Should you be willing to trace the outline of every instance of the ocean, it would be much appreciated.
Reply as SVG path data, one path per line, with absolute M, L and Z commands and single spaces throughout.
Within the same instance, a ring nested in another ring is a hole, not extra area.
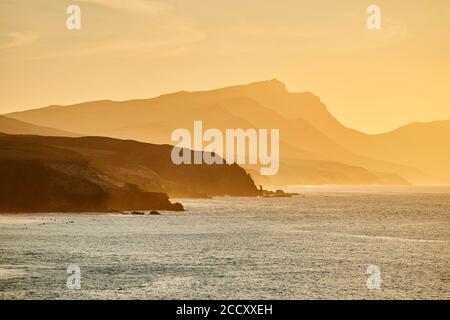
M 161 216 L 134 216 L 114 214 L 97 215 L 89 214 L 0 214 L 0 299 L 436 299 L 450 299 L 450 187 L 377 188 L 343 187 L 314 188 L 298 187 L 287 190 L 301 192 L 301 196 L 289 198 L 240 198 L 224 197 L 209 199 L 173 199 L 183 203 L 188 211 L 177 213 L 162 212 Z M 67 268 L 72 265 L 79 267 L 80 290 L 69 289 Z M 375 276 L 379 285 L 375 288 L 367 282 Z

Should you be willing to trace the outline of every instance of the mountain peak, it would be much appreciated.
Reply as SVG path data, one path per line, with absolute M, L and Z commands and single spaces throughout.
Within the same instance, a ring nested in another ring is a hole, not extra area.
M 243 87 L 248 87 L 261 89 L 274 91 L 287 92 L 287 90 L 286 85 L 282 82 L 275 78 L 271 80 L 269 80 L 261 81 L 247 84 Z

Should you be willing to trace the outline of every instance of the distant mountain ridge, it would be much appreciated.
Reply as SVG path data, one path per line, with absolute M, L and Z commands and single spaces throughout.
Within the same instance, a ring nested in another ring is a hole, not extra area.
M 380 184 L 441 183 L 450 182 L 450 157 L 447 139 L 450 135 L 450 121 L 423 124 L 419 126 L 412 124 L 381 135 L 369 135 L 346 127 L 331 115 L 319 98 L 311 93 L 293 93 L 288 91 L 283 82 L 272 80 L 205 91 L 191 92 L 183 91 L 152 98 L 117 102 L 108 100 L 89 102 L 64 107 L 56 106 L 8 114 L 8 117 L 38 125 L 91 135 L 98 135 L 156 143 L 170 143 L 170 133 L 177 128 L 191 128 L 194 120 L 202 120 L 206 128 L 217 128 L 223 130 L 227 128 L 279 128 L 281 161 L 279 175 L 268 178 L 260 177 L 252 167 L 246 166 L 257 181 L 266 184 Z
M 27 134 L 31 135 L 54 136 L 73 136 L 71 137 L 81 136 L 81 135 L 57 129 L 39 126 L 28 123 L 4 116 L 0 116 L 0 132 L 10 134 Z

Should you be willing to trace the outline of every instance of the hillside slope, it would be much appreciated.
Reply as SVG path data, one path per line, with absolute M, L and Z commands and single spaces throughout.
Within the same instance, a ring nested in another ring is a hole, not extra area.
M 47 136 L 62 136 L 73 137 L 80 136 L 79 134 L 71 133 L 66 131 L 35 125 L 14 119 L 3 116 L 0 115 L 0 133 L 13 134 L 38 135 Z
M 146 209 L 180 210 L 180 205 L 170 203 L 166 194 L 173 196 L 201 196 L 212 195 L 254 196 L 260 194 L 253 182 L 243 169 L 236 165 L 174 165 L 170 160 L 171 145 L 154 145 L 137 142 L 97 137 L 67 138 L 0 134 L 0 173 L 3 177 L 0 181 L 0 211 L 22 211 L 26 212 L 43 211 L 104 211 L 114 209 L 123 210 Z

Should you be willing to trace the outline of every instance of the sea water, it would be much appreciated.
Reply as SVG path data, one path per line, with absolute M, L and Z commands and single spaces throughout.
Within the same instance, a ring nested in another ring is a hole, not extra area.
M 304 195 L 290 198 L 250 198 L 176 199 L 184 204 L 188 211 L 179 213 L 165 212 L 160 216 L 37 214 L 0 214 L 0 298 L 5 299 L 413 299 L 450 298 L 450 189 L 425 187 L 417 188 L 331 188 L 293 188 L 288 191 L 299 191 Z M 67 285 L 67 268 L 72 265 L 79 266 L 81 290 L 70 290 Z M 367 284 L 373 266 L 379 267 L 380 289 L 373 289 Z

